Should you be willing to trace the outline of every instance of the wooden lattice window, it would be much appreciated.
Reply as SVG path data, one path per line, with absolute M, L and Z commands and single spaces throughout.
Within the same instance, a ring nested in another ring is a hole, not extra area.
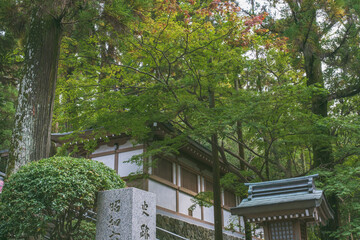
M 173 182 L 173 169 L 172 164 L 171 162 L 164 159 L 157 159 L 157 163 L 156 166 L 153 167 L 153 173 L 154 175 L 159 177 L 170 182 Z
M 271 236 L 271 240 L 294 240 L 293 225 L 293 223 L 291 222 L 275 222 L 269 224 L 269 228 Z
M 198 191 L 198 179 L 196 174 L 189 171 L 183 168 L 181 168 L 181 187 L 183 187 L 187 189 L 197 193 Z
M 301 240 L 306 240 L 307 238 L 307 231 L 306 227 L 307 227 L 305 222 L 301 222 L 300 224 Z
M 236 205 L 236 198 L 235 194 L 229 191 L 225 190 L 224 191 L 224 205 L 228 207 L 235 207 Z
M 213 192 L 213 184 L 209 181 L 205 180 L 205 191 Z

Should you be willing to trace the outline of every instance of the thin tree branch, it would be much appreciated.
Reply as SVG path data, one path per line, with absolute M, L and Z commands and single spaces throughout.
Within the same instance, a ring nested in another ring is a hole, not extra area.
M 360 93 L 360 84 L 353 86 L 349 86 L 348 88 L 341 90 L 338 91 L 328 95 L 327 100 L 329 101 L 337 99 L 339 99 L 347 97 L 351 97 L 356 95 Z
M 250 169 L 257 175 L 261 178 L 261 180 L 265 181 L 266 179 L 257 168 L 250 164 L 245 160 L 236 154 L 231 151 L 227 149 L 224 149 L 225 152 L 236 158 L 240 161 L 244 163 L 244 165 L 248 167 Z

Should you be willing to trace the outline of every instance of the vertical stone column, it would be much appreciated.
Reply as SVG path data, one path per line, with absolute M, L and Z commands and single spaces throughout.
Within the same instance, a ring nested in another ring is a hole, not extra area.
M 156 194 L 148 192 L 135 188 L 124 188 L 126 189 L 121 189 L 99 192 L 98 197 L 98 203 L 96 231 L 96 240 L 156 240 Z

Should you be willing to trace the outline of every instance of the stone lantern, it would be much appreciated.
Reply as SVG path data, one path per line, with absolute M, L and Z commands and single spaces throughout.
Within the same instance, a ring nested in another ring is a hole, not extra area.
M 243 199 L 240 205 L 231 209 L 231 214 L 242 216 L 245 221 L 262 225 L 264 230 L 265 240 L 307 240 L 306 227 L 308 223 L 315 223 L 325 225 L 327 220 L 334 218 L 333 213 L 328 204 L 325 198 L 323 191 L 315 189 L 314 179 L 319 175 L 311 175 L 309 176 L 301 177 L 272 181 L 253 183 L 246 183 L 245 185 L 249 186 L 248 195 L 248 199 Z

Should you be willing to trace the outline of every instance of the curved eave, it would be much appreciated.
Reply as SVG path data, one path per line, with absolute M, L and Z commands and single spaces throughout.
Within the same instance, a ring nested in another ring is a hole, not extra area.
M 257 206 L 242 207 L 240 206 L 232 208 L 231 207 L 231 211 L 232 215 L 237 215 L 246 217 L 250 215 L 266 215 L 267 213 L 284 211 L 293 210 L 299 210 L 304 209 L 315 208 L 317 204 L 317 200 L 313 199 L 309 199 L 311 200 L 305 200 L 288 202 L 269 204 Z
M 334 219 L 334 213 L 332 209 L 330 207 L 328 203 L 324 194 L 323 194 L 320 202 L 318 207 L 321 215 L 326 219 Z
M 281 215 L 286 212 L 297 212 L 301 211 L 303 212 L 310 209 L 316 210 L 315 216 L 310 216 L 313 221 L 320 222 L 323 224 L 329 219 L 334 218 L 334 214 L 330 208 L 322 191 L 317 190 L 315 193 L 293 194 L 289 194 L 284 196 L 280 195 L 275 197 L 271 197 L 248 200 L 249 199 L 244 199 L 238 207 L 231 208 L 232 215 L 237 215 L 242 216 L 246 218 L 253 218 L 262 219 L 270 215 L 276 216 Z

